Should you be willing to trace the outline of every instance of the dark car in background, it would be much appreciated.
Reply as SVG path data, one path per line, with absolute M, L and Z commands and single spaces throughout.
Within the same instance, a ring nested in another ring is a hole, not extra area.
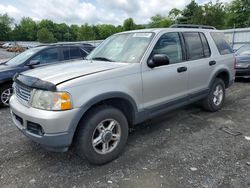
M 12 79 L 15 74 L 31 69 L 43 66 L 51 65 L 57 63 L 63 63 L 69 61 L 83 59 L 92 51 L 95 47 L 89 44 L 78 44 L 74 43 L 70 44 L 62 43 L 57 44 L 44 45 L 38 46 L 27 50 L 11 59 L 6 62 L 2 62 L 0 65 L 0 106 L 8 106 L 10 97 L 13 93 L 12 86 Z
M 236 78 L 250 78 L 250 44 L 248 44 L 241 47 L 235 52 L 236 60 Z

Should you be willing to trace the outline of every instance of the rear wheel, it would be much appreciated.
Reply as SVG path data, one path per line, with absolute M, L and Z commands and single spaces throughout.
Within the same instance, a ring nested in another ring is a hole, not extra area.
M 204 109 L 208 110 L 209 111 L 213 112 L 217 111 L 221 109 L 224 103 L 225 97 L 225 85 L 222 79 L 217 78 L 213 83 L 210 89 L 209 94 L 203 101 L 203 105 Z
M 9 102 L 11 95 L 12 97 L 13 91 L 12 84 L 6 84 L 0 87 L 0 106 L 4 107 L 5 106 L 9 106 Z
M 81 156 L 86 158 L 90 163 L 97 164 L 104 164 L 118 157 L 121 152 L 124 148 L 127 140 L 128 134 L 128 123 L 126 118 L 123 113 L 119 110 L 113 107 L 109 106 L 100 106 L 91 110 L 87 115 L 85 119 L 80 122 L 77 132 L 76 145 L 76 152 Z

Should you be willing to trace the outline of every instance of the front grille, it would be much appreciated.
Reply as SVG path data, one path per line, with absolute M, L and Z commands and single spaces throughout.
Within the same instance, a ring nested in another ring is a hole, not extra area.
M 31 96 L 32 89 L 26 86 L 18 84 L 19 83 L 14 83 L 14 86 L 13 84 L 15 94 L 20 101 L 26 104 L 28 104 L 30 100 Z

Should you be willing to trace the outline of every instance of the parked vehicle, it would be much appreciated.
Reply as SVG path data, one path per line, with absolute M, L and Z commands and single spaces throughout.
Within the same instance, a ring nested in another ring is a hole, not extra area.
M 26 136 L 50 150 L 59 151 L 66 151 L 74 140 L 76 152 L 94 164 L 104 164 L 116 158 L 124 148 L 128 137 L 128 127 L 165 113 L 176 108 L 198 101 L 202 102 L 204 109 L 213 112 L 221 109 L 225 100 L 225 91 L 234 81 L 235 72 L 234 65 L 235 59 L 232 49 L 223 38 L 223 34 L 216 30 L 205 29 L 175 28 L 167 28 L 165 29 L 149 29 L 124 32 L 111 36 L 86 57 L 85 63 L 75 62 L 40 68 L 16 75 L 14 86 L 15 93 L 10 100 L 12 118 L 15 124 Z
M 86 44 L 54 44 L 50 45 L 45 45 L 32 48 L 16 56 L 8 61 L 0 63 L 0 106 L 8 106 L 10 97 L 13 93 L 12 86 L 13 81 L 12 80 L 13 76 L 17 73 L 43 66 L 50 65 L 57 63 L 65 62 L 69 61 L 74 60 L 84 59 L 94 48 L 92 45 Z
M 1 46 L 4 48 L 10 48 L 14 46 L 12 43 L 5 43 Z
M 246 45 L 245 45 L 240 48 L 235 52 L 236 58 L 236 77 L 239 78 L 250 78 L 250 44 Z

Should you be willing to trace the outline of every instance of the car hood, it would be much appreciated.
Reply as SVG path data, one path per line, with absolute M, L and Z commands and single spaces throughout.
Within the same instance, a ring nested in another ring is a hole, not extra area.
M 43 67 L 28 71 L 24 73 L 24 75 L 37 78 L 41 80 L 49 82 L 54 84 L 57 85 L 63 82 L 74 79 L 80 77 L 98 73 L 115 69 L 128 65 L 128 63 L 105 62 L 103 61 L 93 61 L 86 60 L 82 61 L 77 61 L 66 63 L 57 64 L 50 66 Z
M 1 72 L 5 72 L 12 71 L 18 69 L 17 67 L 11 66 L 5 65 L 7 64 L 3 64 L 1 65 L 0 66 L 0 74 Z
M 250 63 L 250 55 L 243 55 L 239 56 L 236 56 L 236 59 L 237 63 Z

